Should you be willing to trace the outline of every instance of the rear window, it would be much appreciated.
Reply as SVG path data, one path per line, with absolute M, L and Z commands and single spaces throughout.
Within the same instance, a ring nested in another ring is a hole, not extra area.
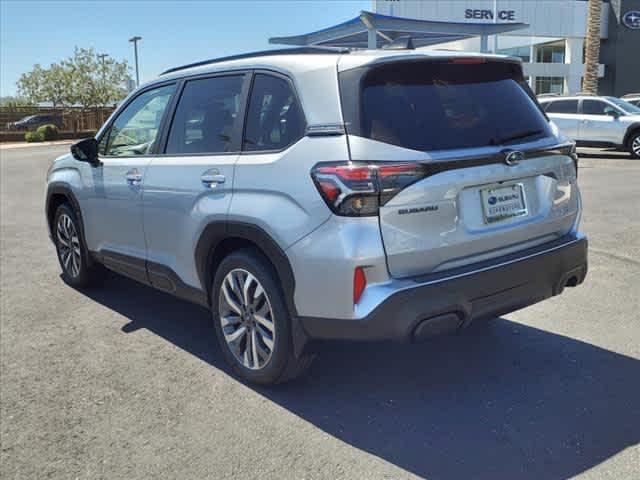
M 491 62 L 476 64 L 457 64 L 450 61 L 422 61 L 389 64 L 371 69 L 357 69 L 341 73 L 341 94 L 348 133 L 407 148 L 424 151 L 479 147 L 506 144 L 544 137 L 550 134 L 549 124 L 525 83 L 519 65 L 503 62 Z M 359 105 L 356 95 L 352 95 L 354 88 L 359 92 Z

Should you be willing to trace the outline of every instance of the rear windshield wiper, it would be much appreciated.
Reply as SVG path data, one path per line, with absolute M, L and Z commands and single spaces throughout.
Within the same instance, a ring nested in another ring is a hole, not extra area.
M 517 133 L 497 139 L 492 139 L 492 144 L 497 145 L 512 141 L 526 138 L 544 133 L 544 130 L 540 129 L 535 130 L 529 130 Z

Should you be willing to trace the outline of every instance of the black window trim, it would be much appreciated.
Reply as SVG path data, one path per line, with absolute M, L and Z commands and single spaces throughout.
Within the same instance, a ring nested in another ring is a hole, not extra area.
M 96 136 L 96 140 L 99 145 L 105 135 L 110 135 L 111 129 L 114 122 L 127 107 L 141 95 L 149 91 L 171 85 L 177 85 L 166 108 L 160 123 L 156 140 L 150 153 L 146 155 L 103 155 L 98 150 L 98 157 L 102 159 L 140 158 L 153 156 L 157 155 L 159 143 L 158 139 L 161 139 L 167 117 L 169 110 L 173 103 L 180 85 L 180 81 L 175 79 L 168 81 L 155 83 L 147 86 L 139 90 L 126 101 L 121 104 L 101 131 L 100 135 Z
M 307 135 L 305 133 L 282 148 L 278 149 L 262 150 L 243 150 L 249 107 L 250 102 L 256 75 L 260 74 L 282 79 L 288 82 L 295 100 L 298 104 L 303 122 L 303 132 L 305 132 L 308 125 L 302 102 L 301 102 L 293 79 L 287 75 L 277 71 L 266 69 L 254 69 L 251 73 L 251 78 L 250 87 L 246 99 L 244 117 L 240 141 L 241 141 L 240 148 L 241 147 L 240 155 L 255 155 L 281 153 L 297 143 Z
M 216 72 L 209 72 L 201 74 L 185 76 L 179 79 L 179 84 L 174 97 L 168 108 L 168 113 L 164 127 L 161 132 L 158 151 L 153 155 L 160 158 L 171 157 L 215 156 L 234 155 L 239 155 L 242 139 L 244 119 L 247 106 L 249 85 L 252 79 L 251 70 L 245 69 L 238 70 L 227 70 Z M 197 80 L 230 76 L 244 76 L 240 97 L 240 108 L 232 129 L 232 139 L 231 143 L 233 147 L 232 151 L 222 152 L 176 153 L 166 153 L 169 135 L 175 116 L 179 102 L 182 97 L 186 83 L 193 80 Z

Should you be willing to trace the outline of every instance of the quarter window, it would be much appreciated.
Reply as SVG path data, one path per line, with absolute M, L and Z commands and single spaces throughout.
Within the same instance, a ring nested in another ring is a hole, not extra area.
M 151 152 L 155 143 L 163 116 L 175 89 L 175 85 L 168 85 L 142 93 L 130 103 L 125 108 L 114 121 L 108 132 L 103 136 L 100 142 L 100 152 L 108 156 L 127 156 L 146 155 Z
M 172 154 L 219 153 L 233 151 L 233 128 L 239 113 L 244 75 L 236 75 L 193 80 L 187 82 L 178 104 L 170 132 L 165 153 Z
M 243 151 L 254 151 L 280 150 L 292 144 L 303 136 L 305 127 L 303 114 L 292 89 L 288 81 L 271 75 L 257 74 L 254 79 L 243 141 Z
M 544 110 L 548 113 L 571 114 L 577 114 L 578 108 L 578 100 L 557 100 L 559 101 L 554 101 Z

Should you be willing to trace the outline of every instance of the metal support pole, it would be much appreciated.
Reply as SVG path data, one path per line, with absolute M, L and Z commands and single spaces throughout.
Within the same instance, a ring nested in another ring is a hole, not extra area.
M 498 13 L 497 0 L 493 0 L 493 23 L 497 25 L 498 19 Z M 493 37 L 493 53 L 497 53 L 498 49 L 498 36 L 496 33 Z
M 139 70 L 138 55 L 137 42 L 143 38 L 139 36 L 135 36 L 131 38 L 128 40 L 134 44 L 134 46 L 135 66 L 136 80 L 136 87 L 139 86 Z
M 488 36 L 486 35 L 481 35 L 480 38 L 480 43 L 481 41 L 480 47 L 481 53 L 488 53 Z
M 367 33 L 368 31 L 368 43 L 367 48 L 370 49 L 376 49 L 377 47 L 377 35 L 376 30 L 372 28 L 368 28 Z

